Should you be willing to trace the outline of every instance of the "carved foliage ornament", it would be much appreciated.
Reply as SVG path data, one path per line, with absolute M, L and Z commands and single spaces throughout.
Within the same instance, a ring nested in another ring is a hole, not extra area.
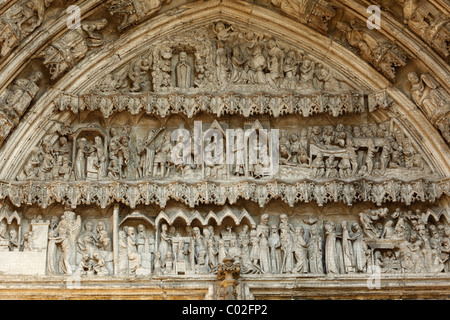
M 158 11 L 159 11 L 164 4 L 170 4 L 172 0 L 108 0 L 107 2 L 109 11 L 112 16 L 117 16 L 120 21 L 120 24 L 118 28 L 120 32 L 121 31 L 132 25 L 138 24 L 145 19 L 151 16 Z
M 117 112 L 126 111 L 134 115 L 144 112 L 148 114 L 155 114 L 161 117 L 165 117 L 175 113 L 181 113 L 191 118 L 201 112 L 211 113 L 219 117 L 225 114 L 237 114 L 248 117 L 260 114 L 268 114 L 274 117 L 290 114 L 298 114 L 307 117 L 317 114 L 327 114 L 336 117 L 349 113 L 373 112 L 379 108 L 384 109 L 388 108 L 393 101 L 383 91 L 376 94 L 370 94 L 366 103 L 365 95 L 357 93 L 316 93 L 312 94 L 290 93 L 271 94 L 267 93 L 244 94 L 238 93 L 207 93 L 185 94 L 181 92 L 173 93 L 130 93 L 122 92 L 110 94 L 92 93 L 76 96 L 62 92 L 54 101 L 55 107 L 60 111 L 68 110 L 74 113 L 99 110 L 106 119 Z
M 257 203 L 262 207 L 273 199 L 280 199 L 292 207 L 297 203 L 315 201 L 322 207 L 325 203 L 342 202 L 350 206 L 357 202 L 370 202 L 380 205 L 389 202 L 396 202 L 403 203 L 408 205 L 416 201 L 427 201 L 434 202 L 444 195 L 450 196 L 450 187 L 448 179 L 433 181 L 421 179 L 409 182 L 390 180 L 380 182 L 361 180 L 350 182 L 340 181 L 317 182 L 309 180 L 302 180 L 292 183 L 273 181 L 262 183 L 249 182 L 223 183 L 205 182 L 193 184 L 178 182 L 163 183 L 153 182 L 97 182 L 93 181 L 79 182 L 28 182 L 0 183 L 0 199 L 9 199 L 14 205 L 19 207 L 23 204 L 34 205 L 46 208 L 55 203 L 62 203 L 74 208 L 81 204 L 94 205 L 104 208 L 116 201 L 124 204 L 133 208 L 140 204 L 156 204 L 163 208 L 171 198 L 192 207 L 203 204 L 223 205 L 227 203 L 233 204 L 239 199 L 244 199 Z

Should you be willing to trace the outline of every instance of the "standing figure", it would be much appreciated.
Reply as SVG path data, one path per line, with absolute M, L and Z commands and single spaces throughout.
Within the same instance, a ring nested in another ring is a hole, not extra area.
M 214 243 L 214 239 L 211 237 L 209 238 L 208 238 L 206 242 L 207 250 L 207 257 L 208 265 L 211 271 L 214 272 L 217 270 L 218 260 L 217 262 L 217 257 L 218 251 Z
M 195 270 L 195 241 L 193 237 L 193 233 L 191 225 L 186 227 L 186 232 L 189 238 L 188 248 L 188 252 L 189 270 L 192 272 L 196 271 Z
M 227 83 L 230 69 L 230 64 L 229 62 L 227 50 L 224 45 L 223 41 L 218 41 L 217 44 L 216 58 L 217 78 L 219 84 L 223 85 Z
M 261 223 L 257 227 L 256 231 L 256 235 L 259 239 L 259 261 L 261 269 L 265 273 L 271 273 L 270 259 L 269 246 L 268 244 L 269 228 L 268 224 L 269 220 L 269 215 L 264 213 L 261 217 Z
M 69 244 L 67 248 L 69 251 L 69 261 L 72 266 L 76 266 L 75 261 L 76 263 L 76 242 L 79 236 L 81 228 L 81 218 L 79 215 L 75 218 L 75 212 L 71 211 L 65 211 L 61 220 L 58 225 L 58 228 L 64 226 L 66 230 L 68 236 Z M 58 234 L 62 237 L 61 233 Z
M 309 264 L 310 272 L 316 274 L 323 274 L 322 251 L 322 238 L 319 232 L 316 223 L 310 228 L 310 238 L 308 244 L 308 250 Z
M 351 227 L 353 233 L 350 239 L 354 241 L 353 244 L 354 264 L 356 272 L 366 272 L 367 262 L 367 256 L 368 250 L 367 245 L 364 240 L 364 234 L 361 228 L 357 222 L 354 222 Z
M 128 252 L 129 268 L 129 273 L 131 274 L 135 274 L 137 269 L 141 266 L 141 257 L 140 253 L 137 252 L 136 239 L 135 231 L 133 227 L 128 227 L 127 230 L 127 248 Z
M 138 253 L 148 253 L 149 251 L 148 245 L 147 236 L 145 232 L 145 227 L 143 224 L 139 224 L 137 227 L 137 233 L 136 237 L 137 249 Z
M 306 242 L 304 238 L 304 229 L 300 226 L 295 229 L 294 246 L 294 252 L 296 263 L 292 271 L 295 273 L 308 273 L 308 260 L 307 253 L 308 247 Z
M 161 255 L 161 256 L 163 262 L 164 260 L 168 251 L 172 251 L 172 238 L 168 232 L 168 225 L 166 224 L 162 224 L 161 226 L 160 241 L 158 249 L 158 251 Z
M 118 265 L 119 265 L 118 270 L 119 275 L 128 275 L 128 271 L 129 267 L 128 262 L 128 245 L 125 231 L 121 230 L 120 232 L 119 230 L 119 239 L 118 248 L 119 246 Z
M 218 261 L 219 263 L 223 263 L 223 261 L 226 257 L 227 255 L 227 251 L 226 249 L 224 240 L 220 239 L 218 242 Z
M 52 275 L 56 275 L 58 272 L 57 273 L 56 254 L 56 244 L 55 240 L 58 236 L 57 225 L 58 227 L 58 217 L 56 216 L 52 216 L 50 220 L 48 237 L 47 256 L 47 268 L 48 274 Z
M 327 274 L 338 274 L 339 272 L 337 259 L 336 240 L 336 229 L 334 223 L 330 222 L 325 224 L 325 238 L 326 236 L 325 245 L 325 258 L 326 270 Z
M 193 236 L 195 248 L 195 257 L 198 264 L 199 256 L 204 253 L 203 259 L 204 258 L 206 258 L 206 249 L 205 245 L 204 238 L 201 234 L 200 230 L 198 227 L 194 227 L 193 230 Z
M 342 225 L 342 245 L 343 255 L 344 271 L 345 273 L 349 273 L 354 272 L 353 259 L 353 249 L 352 244 L 350 240 L 349 232 L 347 228 L 347 222 L 343 221 L 341 225 Z
M 95 140 L 95 144 L 93 146 L 94 151 L 96 155 L 95 159 L 96 159 L 94 164 L 97 168 L 98 172 L 98 179 L 103 179 L 106 175 L 106 155 L 105 148 L 103 144 L 102 139 L 100 136 L 96 136 L 94 140 Z
M 270 228 L 270 233 L 268 241 L 269 241 L 270 255 L 271 267 L 272 273 L 277 274 L 281 273 L 281 260 L 282 262 L 281 255 L 281 248 L 280 237 L 278 231 L 278 227 L 275 225 L 271 225 Z
M 179 61 L 176 67 L 177 85 L 177 87 L 182 88 L 189 88 L 192 86 L 191 83 L 192 79 L 191 78 L 191 72 L 192 68 L 187 60 L 188 57 L 186 52 L 180 52 L 179 57 Z
M 171 133 L 166 133 L 163 141 L 160 146 L 156 149 L 155 153 L 153 169 L 153 176 L 155 177 L 159 176 L 164 177 L 168 175 L 168 167 L 170 156 L 172 150 L 171 137 Z M 167 167 L 167 172 L 166 170 Z
M 63 274 L 67 275 L 71 275 L 73 271 L 72 272 L 71 251 L 71 243 L 70 239 L 68 235 L 67 228 L 63 225 L 58 226 L 58 232 L 59 236 L 49 238 L 50 240 L 54 240 L 56 244 L 60 244 L 61 250 L 62 256 L 61 254 L 61 259 L 59 265 L 59 269 Z
M 260 254 L 259 241 L 259 237 L 256 230 L 251 230 L 250 235 L 250 242 L 252 246 L 252 248 L 250 254 L 251 259 L 253 264 L 256 265 L 260 265 L 259 260 L 260 262 Z
M 293 238 L 291 234 L 291 230 L 293 230 L 292 226 L 289 224 L 287 215 L 283 213 L 280 217 L 280 240 L 282 256 L 282 263 L 281 272 L 286 273 L 291 273 L 294 267 L 294 254 L 293 256 L 294 249 Z
M 374 161 L 375 153 L 378 151 L 379 147 L 375 147 L 373 139 L 369 139 L 368 142 L 368 147 L 366 159 L 367 173 L 367 175 L 371 175 L 373 170 L 374 164 L 373 159 Z
M 88 152 L 87 148 L 86 150 L 87 144 L 87 140 L 84 138 L 80 138 L 78 141 L 77 146 L 78 144 L 78 148 L 74 165 L 75 180 L 85 180 L 86 178 L 86 156 Z

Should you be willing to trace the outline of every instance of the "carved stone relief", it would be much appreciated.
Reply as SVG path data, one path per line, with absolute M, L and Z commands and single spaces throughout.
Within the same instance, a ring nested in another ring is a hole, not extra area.
M 228 180 L 266 177 L 255 172 L 256 162 L 252 162 L 251 155 L 258 147 L 252 137 L 244 134 L 244 128 L 232 128 L 227 132 L 216 120 L 213 124 L 203 124 L 202 128 L 195 125 L 199 131 L 175 128 L 155 127 L 146 132 L 139 131 L 131 126 L 104 128 L 94 125 L 85 125 L 70 129 L 71 134 L 61 134 L 54 143 L 50 142 L 52 135 L 45 138 L 30 155 L 18 180 L 41 181 L 59 180 L 68 181 L 101 180 L 136 180 L 149 179 L 164 180 L 182 177 L 196 180 L 201 179 L 209 179 Z M 432 177 L 432 170 L 414 146 L 413 142 L 395 125 L 385 122 L 379 124 L 323 126 L 301 127 L 294 130 L 286 128 L 257 129 L 260 124 L 257 120 L 253 125 L 254 132 L 258 133 L 260 139 L 279 131 L 278 149 L 280 170 L 270 176 L 286 180 L 290 177 L 332 180 L 338 178 L 375 177 L 400 178 L 406 169 L 410 174 L 416 172 L 417 177 Z M 209 160 L 204 158 L 194 164 L 195 151 L 184 154 L 185 145 L 196 145 L 199 139 L 199 146 L 208 155 L 209 146 L 215 149 L 216 145 L 204 135 L 212 128 L 221 130 L 224 140 L 221 145 L 222 159 Z M 226 152 L 233 152 L 234 156 L 242 162 L 228 163 L 228 168 L 224 168 Z M 176 140 L 175 135 L 179 134 L 179 129 L 188 135 L 180 141 Z M 271 156 L 273 147 L 268 145 L 265 156 Z M 223 175 L 216 174 L 217 167 L 222 167 Z M 244 147 L 237 151 L 236 147 Z
M 303 274 L 328 275 L 362 273 L 370 273 L 376 265 L 385 273 L 434 273 L 449 272 L 448 258 L 450 251 L 450 227 L 444 218 L 419 210 L 404 211 L 398 208 L 391 212 L 386 208 L 362 210 L 356 220 L 325 220 L 309 217 L 291 219 L 286 213 L 275 217 L 264 213 L 257 220 L 244 210 L 240 213 L 229 209 L 218 213 L 211 212 L 206 216 L 196 212 L 162 212 L 151 218 L 145 213 L 135 211 L 123 217 L 119 225 L 113 226 L 108 223 L 109 219 L 82 217 L 74 211 L 65 211 L 59 216 L 52 216 L 50 221 L 43 221 L 42 217 L 32 218 L 28 223 L 30 230 L 26 233 L 20 226 L 22 218 L 18 218 L 19 228 L 12 226 L 8 215 L 3 215 L 0 226 L 2 257 L 14 251 L 25 257 L 27 251 L 45 251 L 43 258 L 47 266 L 46 273 L 52 275 L 109 276 L 113 274 L 126 277 L 217 274 L 222 283 L 219 296 L 234 296 L 237 284 L 234 276 L 252 274 L 268 275 L 285 274 Z M 117 234 L 118 243 L 113 242 L 113 234 Z M 114 247 L 118 249 L 118 256 L 113 256 Z
M 246 92 L 250 91 L 298 90 L 309 92 L 325 91 L 331 93 L 356 91 L 351 83 L 305 53 L 272 37 L 220 21 L 205 27 L 186 32 L 169 40 L 156 43 L 152 51 L 143 55 L 100 81 L 92 92 L 96 93 L 121 92 L 144 92 L 148 90 L 158 92 L 173 91 L 192 92 L 219 91 Z M 152 78 L 152 87 L 148 85 Z
M 12 85 L 1 94 L 0 99 L 0 122 L 1 126 L 0 135 L 0 145 L 13 129 L 19 123 L 20 117 L 24 114 L 39 90 L 38 83 L 44 75 L 39 71 L 34 71 L 29 77 L 16 79 Z
M 15 155 L 17 164 L 12 171 L 13 181 L 0 181 L 0 272 L 15 275 L 37 275 L 121 278 L 145 277 L 151 279 L 178 277 L 220 280 L 215 296 L 220 299 L 238 299 L 252 294 L 239 284 L 238 277 L 330 277 L 372 273 L 376 266 L 385 274 L 449 273 L 450 233 L 447 199 L 450 195 L 450 183 L 415 133 L 396 112 L 399 102 L 388 95 L 394 87 L 375 92 L 361 86 L 358 80 L 333 70 L 329 64 L 283 40 L 260 31 L 218 20 L 213 23 L 154 41 L 150 47 L 78 91 L 57 92 L 54 102 L 55 117 L 48 120 L 45 136 L 26 151 Z M 81 29 L 65 32 L 45 47 L 40 56 L 52 80 L 59 79 L 94 49 L 103 45 L 107 19 L 82 22 Z M 410 57 L 395 43 L 379 32 L 342 19 L 336 27 L 360 56 L 394 83 L 398 68 L 404 67 Z M 448 94 L 430 74 L 409 72 L 410 98 L 450 142 Z M 8 136 L 38 93 L 42 73 L 36 71 L 27 78 L 20 78 L 3 93 L 0 102 L 0 143 Z M 293 1 L 273 0 L 271 5 L 326 34 L 338 9 L 323 0 Z M 106 6 L 113 17 L 120 17 L 120 32 L 150 17 L 171 1 L 127 0 L 109 0 Z M 408 26 L 420 35 L 418 24 L 437 14 L 432 7 L 410 7 Z M 429 43 L 443 49 L 447 20 L 443 19 Z M 27 13 L 29 20 L 19 22 L 20 27 L 31 32 L 43 22 L 32 18 L 38 11 Z M 351 208 L 352 215 L 339 212 L 323 213 L 333 205 Z M 269 208 L 274 202 L 281 205 L 275 211 Z M 3 44 L 1 53 L 11 51 Z M 393 211 L 393 202 L 402 207 Z M 23 268 L 27 263 L 34 266 L 28 270 Z M 57 120 L 72 119 L 63 124 Z
M 46 8 L 50 6 L 53 0 L 24 0 L 16 3 L 5 11 L 0 18 L 0 58 L 8 55 L 13 49 L 19 45 L 19 43 L 41 25 L 44 19 L 44 13 Z
M 337 27 L 345 36 L 348 44 L 358 50 L 358 55 L 371 64 L 378 70 L 384 74 L 389 80 L 394 81 L 397 68 L 405 66 L 409 57 L 402 49 L 393 42 L 389 40 L 378 31 L 368 29 L 365 25 L 359 24 L 356 19 L 353 19 L 349 22 L 339 21 Z
M 80 29 L 72 29 L 63 34 L 63 35 L 48 46 L 39 56 L 44 59 L 43 63 L 47 68 L 50 74 L 50 78 L 54 80 L 60 77 L 64 73 L 70 69 L 81 59 L 86 55 L 90 48 L 101 46 L 103 43 L 103 37 L 101 33 L 96 32 L 105 28 L 108 22 L 106 19 L 102 19 L 94 21 L 82 21 Z
M 336 12 L 332 5 L 329 1 L 317 0 L 272 0 L 271 3 L 276 7 L 280 8 L 281 11 L 304 23 L 306 23 L 312 27 L 319 30 L 325 34 L 328 30 L 328 22 L 335 16 Z
M 449 51 L 450 41 L 450 17 L 438 9 L 438 8 L 428 1 L 420 2 L 416 0 L 401 0 L 399 2 L 403 8 L 403 22 L 406 24 L 418 35 L 444 58 L 448 61 L 450 55 Z
M 408 79 L 411 85 L 410 92 L 412 99 L 432 123 L 435 127 L 439 129 L 448 143 L 450 143 L 450 94 L 443 90 L 432 76 L 428 74 L 423 74 L 419 76 L 414 72 L 410 72 L 408 75 Z
M 119 17 L 120 23 L 118 28 L 121 32 L 128 27 L 139 23 L 143 20 L 151 16 L 158 11 L 159 11 L 164 4 L 169 4 L 172 0 L 158 0 L 154 1 L 150 0 L 108 0 L 108 9 L 111 15 Z

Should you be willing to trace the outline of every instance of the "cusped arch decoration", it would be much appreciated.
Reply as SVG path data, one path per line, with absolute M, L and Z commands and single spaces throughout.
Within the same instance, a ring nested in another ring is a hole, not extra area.
M 119 227 L 123 225 L 127 220 L 143 220 L 153 227 L 155 227 L 155 225 L 157 225 L 154 219 L 150 218 L 145 214 L 139 211 L 133 211 L 132 213 L 125 216 L 119 223 Z

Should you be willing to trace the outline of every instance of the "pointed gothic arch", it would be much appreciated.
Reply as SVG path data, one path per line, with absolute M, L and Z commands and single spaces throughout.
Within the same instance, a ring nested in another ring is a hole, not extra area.
M 413 22 L 421 18 L 418 12 L 443 13 L 443 25 L 448 25 L 449 6 L 441 0 L 425 1 L 429 6 L 415 8 L 415 14 L 402 20 L 401 6 L 384 8 L 381 30 L 365 31 L 366 7 L 364 1 L 302 1 L 307 5 L 298 12 L 285 0 L 268 2 L 239 0 L 183 1 L 179 7 L 161 0 L 124 19 L 110 1 L 86 0 L 79 3 L 83 18 L 82 30 L 66 30 L 64 8 L 42 8 L 54 19 L 45 18 L 7 47 L 0 35 L 0 120 L 4 127 L 0 135 L 0 200 L 19 211 L 25 206 L 40 206 L 45 213 L 51 203 L 60 210 L 68 206 L 82 216 L 81 206 L 97 206 L 103 217 L 111 218 L 115 260 L 114 275 L 120 274 L 119 227 L 132 220 L 143 220 L 156 229 L 155 251 L 159 249 L 160 224 L 174 225 L 175 221 L 207 228 L 211 221 L 219 230 L 225 220 L 232 220 L 236 226 L 247 225 L 261 237 L 266 231 L 259 218 L 265 215 L 263 208 L 271 201 L 285 203 L 287 214 L 295 226 L 313 225 L 290 209 L 315 203 L 320 207 L 340 202 L 348 206 L 349 215 L 338 215 L 336 219 L 364 223 L 357 211 L 366 212 L 374 220 L 385 223 L 389 220 L 377 211 L 380 206 L 402 205 L 420 211 L 427 223 L 448 223 L 450 184 L 448 105 L 449 84 L 448 46 L 439 42 L 446 30 L 429 39 L 421 34 Z M 297 139 L 279 143 L 288 150 L 278 176 L 265 178 L 235 175 L 230 166 L 225 179 L 210 179 L 200 174 L 198 163 L 186 165 L 180 171 L 170 163 L 171 143 L 164 140 L 171 129 L 163 125 L 169 121 L 192 127 L 197 114 L 207 114 L 216 123 L 228 122 L 232 129 L 263 122 L 270 129 L 284 128 L 289 134 L 298 133 Z M 100 165 L 102 156 L 107 169 L 104 179 L 98 174 L 88 182 L 73 176 L 54 159 L 68 157 L 74 162 L 76 138 L 85 127 L 103 135 L 104 155 L 89 143 L 82 151 L 91 155 L 91 170 Z M 147 276 L 153 272 L 151 252 L 138 252 L 145 261 L 135 268 L 131 265 L 140 259 L 129 256 L 132 273 Z M 295 275 L 279 279 L 274 275 L 261 276 L 264 281 L 272 281 L 276 288 L 274 295 L 288 296 L 278 283 L 302 283 Z M 13 3 L 21 6 L 26 0 L 0 4 L 0 30 L 11 30 L 11 23 L 4 19 Z M 182 268 L 201 279 L 208 269 L 196 260 L 204 251 L 195 251 L 194 261 L 201 267 L 189 269 L 189 263 Z M 135 151 L 139 147 L 146 148 L 146 176 L 133 176 L 142 155 Z M 372 250 L 400 249 L 385 239 L 370 241 Z M 159 123 L 164 134 L 154 139 L 146 139 L 155 128 L 146 127 L 147 123 Z M 265 297 L 264 284 L 251 277 L 257 297 Z M 60 136 L 72 137 L 72 156 L 58 140 Z M 310 211 L 317 221 L 329 220 L 313 205 Z M 310 150 L 317 126 L 320 131 L 314 156 Z M 42 140 L 49 141 L 47 151 L 39 149 Z M 149 4 L 147 0 L 136 0 L 130 5 Z M 106 209 L 113 202 L 115 207 L 113 216 Z M 112 263 L 112 252 L 101 254 Z M 123 214 L 138 207 L 144 211 Z M 169 281 L 172 273 L 159 275 Z M 111 132 L 111 123 L 117 132 L 117 139 Z M 339 288 L 344 286 L 337 281 L 330 284 Z M 322 152 L 323 165 L 317 160 Z M 184 69 L 176 69 L 183 60 Z M 357 130 L 366 132 L 357 137 Z M 187 254 L 182 260 L 193 259 Z

